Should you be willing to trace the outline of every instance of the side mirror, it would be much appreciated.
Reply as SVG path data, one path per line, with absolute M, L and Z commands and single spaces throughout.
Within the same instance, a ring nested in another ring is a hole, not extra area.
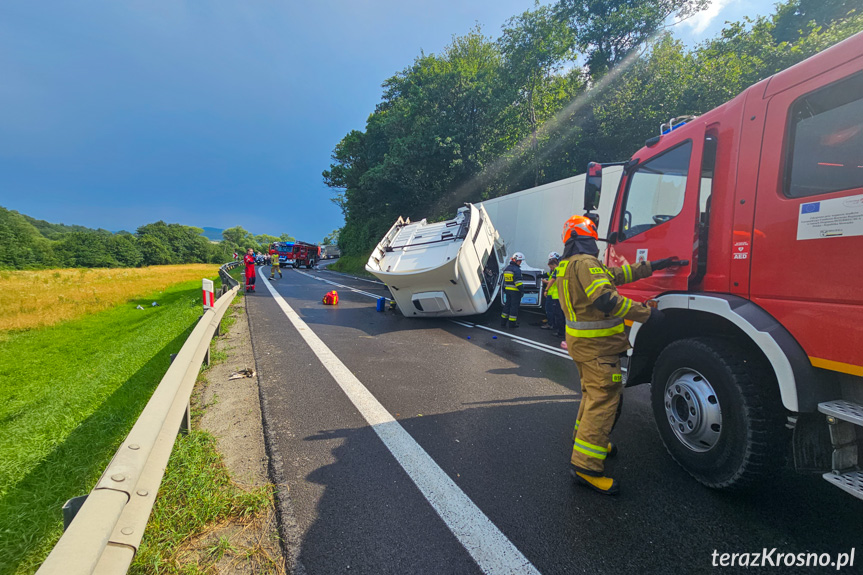
M 589 163 L 585 181 L 584 204 L 584 208 L 585 212 L 590 212 L 598 208 L 599 198 L 601 192 L 602 178 L 602 168 L 601 164 L 594 162 Z

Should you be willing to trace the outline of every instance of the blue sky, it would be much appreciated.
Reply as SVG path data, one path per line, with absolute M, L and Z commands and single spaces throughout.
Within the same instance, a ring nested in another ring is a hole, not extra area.
M 237 1 L 197 0 L 38 2 L 7 0 L 0 4 L 0 205 L 51 222 L 130 230 L 157 220 L 223 228 L 238 225 L 257 233 L 288 233 L 307 241 L 320 241 L 325 234 L 342 225 L 341 215 L 321 177 L 336 143 L 351 129 L 364 129 L 365 120 L 380 98 L 382 81 L 410 64 L 420 52 L 435 53 L 479 22 L 488 36 L 496 37 L 507 18 L 533 7 L 533 0 L 325 0 L 303 3 L 274 0 Z M 675 27 L 676 34 L 689 45 L 716 34 L 723 21 L 772 12 L 773 1 L 715 0 L 709 11 Z

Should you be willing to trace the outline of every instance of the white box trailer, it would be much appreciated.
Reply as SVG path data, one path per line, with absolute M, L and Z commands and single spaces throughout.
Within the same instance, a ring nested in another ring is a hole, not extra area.
M 522 251 L 530 267 L 545 270 L 549 251 L 563 252 L 562 235 L 563 224 L 573 215 L 584 214 L 584 201 L 585 175 L 583 174 L 528 189 L 478 203 L 485 209 L 505 244 L 509 254 Z M 622 173 L 622 166 L 603 168 L 602 189 L 598 211 L 600 218 L 598 233 L 601 238 L 606 237 L 614 199 Z M 604 251 L 605 243 L 599 242 L 600 251 Z

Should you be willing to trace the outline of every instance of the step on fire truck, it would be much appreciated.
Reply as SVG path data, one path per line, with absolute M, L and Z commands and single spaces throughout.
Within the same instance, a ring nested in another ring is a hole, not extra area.
M 321 258 L 320 253 L 320 246 L 298 241 L 293 242 L 276 242 L 270 246 L 279 252 L 279 257 L 280 265 L 285 266 L 290 266 L 297 268 L 304 266 L 309 269 L 313 268 Z
M 697 480 L 712 488 L 738 490 L 774 472 L 790 451 L 797 471 L 822 473 L 825 480 L 863 499 L 863 473 L 858 466 L 863 427 L 863 34 L 859 34 L 747 89 L 736 98 L 701 116 L 671 120 L 627 162 L 589 165 L 584 204 L 587 213 L 597 208 L 603 166 L 623 165 L 623 173 L 608 215 L 605 261 L 610 267 L 675 256 L 686 262 L 619 289 L 624 295 L 659 307 L 667 318 L 661 326 L 633 324 L 627 386 L 651 382 L 651 404 L 660 434 L 671 456 Z

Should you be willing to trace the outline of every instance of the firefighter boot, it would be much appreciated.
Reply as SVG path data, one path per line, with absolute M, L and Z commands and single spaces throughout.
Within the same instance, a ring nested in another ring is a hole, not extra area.
M 595 475 L 584 472 L 587 470 L 578 470 L 574 466 L 570 468 L 570 473 L 576 483 L 587 487 L 599 493 L 606 495 L 618 495 L 620 490 L 618 481 L 602 475 Z

